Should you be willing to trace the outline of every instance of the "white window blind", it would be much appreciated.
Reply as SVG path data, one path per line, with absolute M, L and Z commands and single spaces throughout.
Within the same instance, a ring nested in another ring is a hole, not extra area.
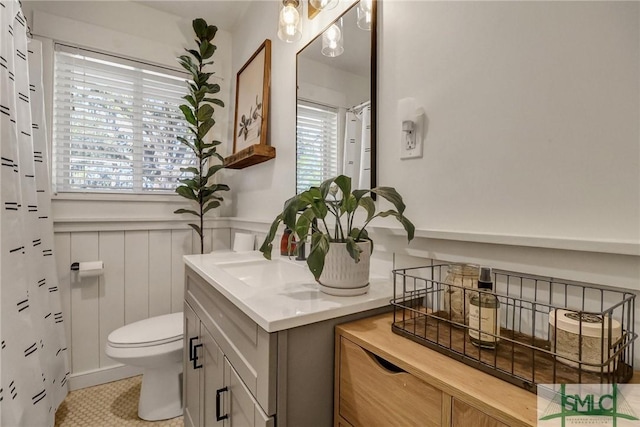
M 177 140 L 177 136 L 186 136 L 189 131 L 179 107 L 186 92 L 185 77 L 166 69 L 67 46 L 56 44 L 54 82 L 53 169 L 55 192 L 96 192 L 101 191 L 134 193 L 173 192 L 183 174 L 179 169 L 194 164 L 193 154 Z
M 337 108 L 322 105 L 306 101 L 298 101 L 297 108 L 297 170 L 296 189 L 297 195 L 312 186 L 319 186 L 324 180 L 337 175 L 338 165 L 338 112 Z

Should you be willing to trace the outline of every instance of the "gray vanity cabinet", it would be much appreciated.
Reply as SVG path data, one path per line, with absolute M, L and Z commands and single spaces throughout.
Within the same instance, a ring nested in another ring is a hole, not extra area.
M 206 285 L 193 276 L 188 277 L 184 309 L 185 323 L 185 341 L 183 381 L 184 411 L 184 422 L 186 427 L 206 427 L 213 426 L 236 427 L 275 427 L 274 418 L 265 414 L 249 388 L 244 383 L 248 380 L 256 391 L 258 372 L 254 371 L 253 366 L 248 366 L 252 358 L 250 354 L 248 360 L 238 353 L 237 344 L 252 353 L 246 345 L 247 336 L 230 337 L 220 329 L 219 323 L 226 323 L 229 319 L 229 314 L 220 304 L 220 300 L 215 302 L 201 293 Z M 230 360 L 237 359 L 241 371 L 247 372 L 247 378 L 242 378 Z M 222 347 L 228 347 L 228 355 Z M 234 328 L 228 328 L 232 333 Z M 275 406 L 275 394 L 273 400 Z
M 355 313 L 268 333 L 210 283 L 186 265 L 185 286 L 185 343 L 183 384 L 185 401 L 184 418 L 186 427 L 219 426 L 257 426 L 272 427 L 331 426 L 333 419 L 333 390 L 334 328 L 337 324 L 389 310 L 389 306 Z M 225 417 L 220 422 L 217 416 Z

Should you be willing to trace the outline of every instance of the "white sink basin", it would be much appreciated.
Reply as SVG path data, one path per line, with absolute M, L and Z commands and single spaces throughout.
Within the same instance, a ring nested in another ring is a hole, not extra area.
M 217 264 L 218 267 L 228 274 L 250 287 L 262 287 L 281 286 L 285 284 L 296 283 L 314 283 L 315 281 L 305 262 L 278 258 L 271 260 L 264 259 L 221 263 Z

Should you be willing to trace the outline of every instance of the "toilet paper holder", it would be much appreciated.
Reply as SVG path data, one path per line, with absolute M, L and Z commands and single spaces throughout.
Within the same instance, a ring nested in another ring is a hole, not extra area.
M 99 260 L 98 261 L 80 262 L 75 262 L 71 264 L 70 268 L 74 275 L 79 278 L 92 277 L 101 276 L 104 271 L 104 265 L 103 261 Z

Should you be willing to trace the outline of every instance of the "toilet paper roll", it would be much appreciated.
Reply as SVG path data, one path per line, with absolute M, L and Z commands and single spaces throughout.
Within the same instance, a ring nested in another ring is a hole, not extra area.
M 235 252 L 253 251 L 254 249 L 255 235 L 247 233 L 241 233 L 237 232 L 234 237 L 233 250 Z
M 93 261 L 89 262 L 80 262 L 79 264 L 78 273 L 80 278 L 89 277 L 95 277 L 103 274 L 104 267 L 103 261 Z

